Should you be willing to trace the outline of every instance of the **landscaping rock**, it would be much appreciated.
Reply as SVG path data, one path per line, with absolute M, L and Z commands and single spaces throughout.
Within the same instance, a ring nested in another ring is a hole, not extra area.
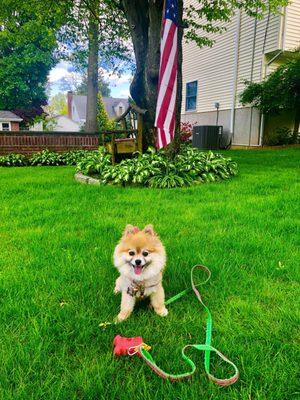
M 79 172 L 75 174 L 75 180 L 81 183 L 89 184 L 94 185 L 100 185 L 100 180 L 84 175 L 80 172 Z

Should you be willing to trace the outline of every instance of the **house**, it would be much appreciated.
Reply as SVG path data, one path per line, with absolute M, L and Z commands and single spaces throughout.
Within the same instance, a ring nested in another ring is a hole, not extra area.
M 24 120 L 12 112 L 10 111 L 0 111 L 0 131 L 19 131 L 19 125 L 21 121 L 23 121 Z
M 185 43 L 183 49 L 183 95 L 182 120 L 200 125 L 223 125 L 224 132 L 231 136 L 233 145 L 252 146 L 261 145 L 264 132 L 268 127 L 265 119 L 256 108 L 243 106 L 239 101 L 239 95 L 245 87 L 244 80 L 258 82 L 284 62 L 292 51 L 300 46 L 300 0 L 293 0 L 288 6 L 283 8 L 279 15 L 266 14 L 262 20 L 247 16 L 244 11 L 237 11 L 230 22 L 222 24 L 228 29 L 222 34 L 212 34 L 208 36 L 216 41 L 212 48 L 206 47 L 200 48 L 194 43 Z M 294 118 L 289 117 L 290 122 L 284 121 L 288 125 Z M 188 0 L 191 5 L 194 0 Z
M 67 96 L 68 110 L 68 117 L 73 121 L 77 123 L 81 126 L 85 123 L 86 119 L 87 96 L 83 95 L 77 95 L 72 92 L 68 92 Z M 121 115 L 125 112 L 129 105 L 128 100 L 123 98 L 117 98 L 103 97 L 103 101 L 107 112 L 110 119 L 114 119 Z
M 63 115 L 57 115 L 52 118 L 53 122 L 53 126 L 52 130 L 54 131 L 61 132 L 79 132 L 80 130 L 80 123 L 75 121 L 74 121 L 67 116 Z

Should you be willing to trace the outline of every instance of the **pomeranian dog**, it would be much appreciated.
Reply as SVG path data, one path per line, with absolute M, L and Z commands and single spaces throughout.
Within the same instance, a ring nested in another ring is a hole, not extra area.
M 163 271 L 166 263 L 166 255 L 164 247 L 158 236 L 155 232 L 152 225 L 148 225 L 142 230 L 132 225 L 127 225 L 120 241 L 116 247 L 113 256 L 114 264 L 120 274 L 116 281 L 115 288 L 115 293 L 121 292 L 122 296 L 120 312 L 115 321 L 120 322 L 129 317 L 133 310 L 137 299 L 141 299 L 149 296 L 151 304 L 158 315 L 165 316 L 169 313 L 164 304 L 165 300 L 164 290 L 162 284 Z

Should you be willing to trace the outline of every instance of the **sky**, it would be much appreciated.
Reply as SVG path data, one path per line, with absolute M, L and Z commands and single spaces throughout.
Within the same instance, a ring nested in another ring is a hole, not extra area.
M 66 61 L 60 61 L 50 72 L 48 78 L 50 84 L 51 92 L 51 97 L 59 92 L 63 92 L 61 85 L 64 81 L 72 82 L 80 80 L 80 74 L 77 72 L 75 70 L 71 63 Z M 111 96 L 113 97 L 128 98 L 129 94 L 129 87 L 132 77 L 131 72 L 125 73 L 121 76 L 107 72 L 108 71 L 103 71 L 103 74 L 105 81 L 109 82 L 111 90 Z

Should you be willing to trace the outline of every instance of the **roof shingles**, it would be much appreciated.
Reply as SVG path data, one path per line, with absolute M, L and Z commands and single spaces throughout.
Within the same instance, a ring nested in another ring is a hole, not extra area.
M 126 110 L 128 108 L 129 104 L 128 100 L 123 98 L 117 98 L 103 97 L 103 101 L 105 105 L 106 110 L 109 116 L 109 118 L 113 119 L 117 117 L 118 116 L 116 113 L 114 108 L 120 103 L 124 103 L 123 104 Z M 80 120 L 85 120 L 86 118 L 87 96 L 83 95 L 73 95 L 73 103 L 75 106 Z M 123 112 L 125 111 L 124 109 Z
M 0 120 L 21 122 L 22 120 L 22 118 L 21 118 L 12 112 L 10 111 L 0 111 Z

